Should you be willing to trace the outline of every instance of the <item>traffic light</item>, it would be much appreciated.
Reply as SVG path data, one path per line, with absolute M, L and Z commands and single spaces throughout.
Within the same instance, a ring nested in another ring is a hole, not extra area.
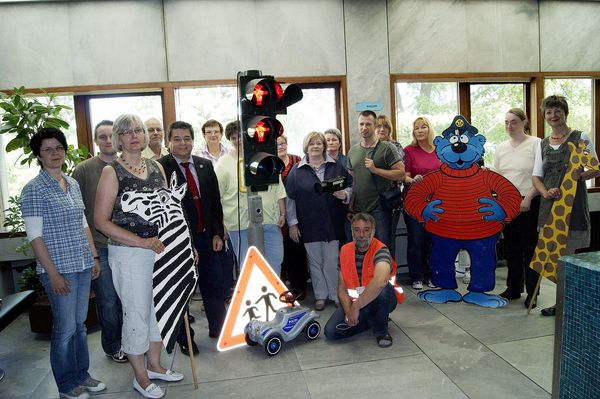
M 285 165 L 277 156 L 277 138 L 284 133 L 284 128 L 280 121 L 276 119 L 276 114 L 287 114 L 287 107 L 301 100 L 303 95 L 300 87 L 294 84 L 288 85 L 284 91 L 281 85 L 271 76 L 263 76 L 257 69 L 238 73 L 238 108 L 244 155 L 244 176 L 246 185 L 250 187 L 252 191 L 266 191 L 269 184 L 276 184 Z

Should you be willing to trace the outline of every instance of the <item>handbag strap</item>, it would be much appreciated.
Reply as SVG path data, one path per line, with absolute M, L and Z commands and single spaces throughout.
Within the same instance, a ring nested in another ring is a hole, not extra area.
M 371 172 L 369 171 L 371 179 L 372 179 L 376 190 L 380 196 L 386 190 L 380 191 L 375 178 Z M 372 158 L 373 162 L 374 162 L 377 149 L 381 141 L 382 140 L 378 140 L 375 146 L 372 154 Z

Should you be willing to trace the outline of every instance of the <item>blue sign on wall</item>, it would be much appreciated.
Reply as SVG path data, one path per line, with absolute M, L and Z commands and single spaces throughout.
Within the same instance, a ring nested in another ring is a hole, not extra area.
M 381 101 L 366 101 L 364 102 L 357 102 L 356 105 L 356 112 L 360 112 L 368 110 L 373 111 L 380 111 L 383 109 L 383 105 Z

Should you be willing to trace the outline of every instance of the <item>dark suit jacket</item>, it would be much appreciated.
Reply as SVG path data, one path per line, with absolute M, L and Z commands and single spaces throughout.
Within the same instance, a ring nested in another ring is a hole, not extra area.
M 195 169 L 199 182 L 199 190 L 201 195 L 202 213 L 204 223 L 207 234 L 210 240 L 216 235 L 223 238 L 224 234 L 223 219 L 223 212 L 220 197 L 218 182 L 212 163 L 208 160 L 202 157 L 192 156 Z M 186 179 L 175 158 L 171 155 L 166 155 L 157 161 L 163 166 L 168 182 L 174 170 L 176 172 L 178 185 L 186 183 Z M 183 203 L 192 231 L 196 231 L 196 227 L 198 222 L 198 216 L 189 188 L 184 198 Z

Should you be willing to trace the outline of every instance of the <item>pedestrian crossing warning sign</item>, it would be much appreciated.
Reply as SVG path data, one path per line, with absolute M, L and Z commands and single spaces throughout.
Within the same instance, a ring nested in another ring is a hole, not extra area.
M 217 345 L 218 351 L 225 351 L 246 345 L 244 332 L 244 328 L 249 321 L 255 319 L 266 321 L 271 320 L 275 315 L 276 310 L 285 306 L 291 306 L 279 300 L 280 295 L 288 289 L 272 269 L 256 247 L 252 246 L 248 250 L 235 289 Z

